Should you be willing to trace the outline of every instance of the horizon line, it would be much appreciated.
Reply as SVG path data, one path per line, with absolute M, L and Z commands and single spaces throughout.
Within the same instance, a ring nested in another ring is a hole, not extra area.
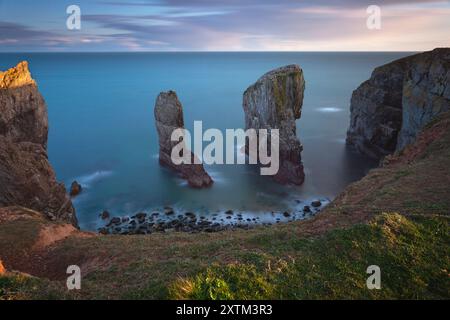
M 423 51 L 421 50 L 374 50 L 370 51 L 362 50 L 341 50 L 333 51 L 331 50 L 327 51 L 323 50 L 315 51 L 310 50 L 300 51 L 290 51 L 284 50 L 278 51 L 274 50 L 260 51 L 257 50 L 253 51 L 248 50 L 238 51 L 224 51 L 216 50 L 218 51 L 194 50 L 160 50 L 138 51 L 120 51 L 116 50 L 110 51 L 0 51 L 0 54 L 9 54 L 13 53 L 17 54 L 38 53 L 53 53 L 57 54 L 68 53 L 66 54 L 73 53 L 405 53 L 403 52 L 412 53 L 418 53 L 422 52 L 431 51 L 438 48 L 448 48 L 446 47 L 437 47 L 432 49 Z

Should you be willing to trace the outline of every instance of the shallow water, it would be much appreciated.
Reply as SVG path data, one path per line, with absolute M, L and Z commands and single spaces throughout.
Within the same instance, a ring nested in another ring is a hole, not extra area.
M 349 121 L 349 103 L 352 91 L 369 76 L 374 67 L 404 56 L 410 53 L 90 53 L 7 53 L 0 55 L 0 71 L 8 68 L 23 60 L 29 60 L 31 70 L 48 105 L 50 126 L 49 141 L 49 157 L 59 179 L 69 185 L 75 179 L 82 184 L 84 192 L 74 200 L 81 228 L 93 230 L 102 224 L 98 214 L 106 209 L 113 215 L 130 215 L 137 212 L 158 210 L 167 205 L 174 207 L 177 212 L 192 211 L 208 216 L 230 209 L 263 219 L 288 209 L 295 211 L 299 201 L 305 203 L 317 198 L 332 199 L 347 185 L 363 176 L 375 163 L 345 148 L 345 136 Z M 270 178 L 262 177 L 252 168 L 241 165 L 216 165 L 205 167 L 216 182 L 212 188 L 205 190 L 194 190 L 187 187 L 186 183 L 158 165 L 158 144 L 152 109 L 159 91 L 175 90 L 183 104 L 186 128 L 192 130 L 194 120 L 203 120 L 203 128 L 241 128 L 245 125 L 241 99 L 244 90 L 266 72 L 274 68 L 296 62 L 304 69 L 306 88 L 301 120 L 297 121 L 298 135 L 304 146 L 303 157 L 306 175 L 305 185 L 298 187 L 277 185 Z

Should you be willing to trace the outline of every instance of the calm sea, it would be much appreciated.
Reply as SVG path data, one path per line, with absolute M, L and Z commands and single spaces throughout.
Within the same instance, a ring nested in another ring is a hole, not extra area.
M 100 224 L 99 213 L 106 209 L 114 215 L 124 215 L 157 209 L 169 205 L 181 210 L 192 210 L 206 215 L 222 210 L 233 209 L 256 214 L 284 210 L 296 202 L 318 198 L 331 200 L 347 185 L 363 176 L 375 163 L 346 149 L 345 136 L 349 121 L 349 103 L 352 92 L 360 83 L 369 78 L 374 67 L 404 56 L 410 53 L 1 53 L 0 58 L 0 70 L 5 70 L 23 60 L 29 60 L 31 70 L 48 105 L 50 126 L 49 139 L 49 158 L 56 171 L 58 179 L 69 185 L 74 180 L 79 180 L 85 191 L 74 201 L 81 228 L 93 230 Z M 203 120 L 203 128 L 244 128 L 242 97 L 244 90 L 266 72 L 274 68 L 294 63 L 303 67 L 306 81 L 306 89 L 301 120 L 297 121 L 298 135 L 304 146 L 303 157 L 306 174 L 305 184 L 300 187 L 283 187 L 274 183 L 270 178 L 259 176 L 257 171 L 241 165 L 214 165 L 206 168 L 216 182 L 212 188 L 205 190 L 192 190 L 184 182 L 158 165 L 158 145 L 153 114 L 154 103 L 159 92 L 171 89 L 176 91 L 183 105 L 186 128 L 193 129 L 193 120 Z

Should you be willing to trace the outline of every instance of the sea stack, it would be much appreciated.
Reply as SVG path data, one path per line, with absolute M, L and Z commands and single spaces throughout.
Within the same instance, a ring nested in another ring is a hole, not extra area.
M 373 72 L 370 79 L 361 84 L 353 93 L 351 101 L 351 120 L 347 135 L 347 144 L 353 146 L 360 152 L 372 158 L 379 159 L 394 152 L 399 151 L 409 144 L 414 142 L 419 132 L 434 118 L 441 113 L 450 110 L 450 48 L 440 48 L 400 59 L 377 68 Z
M 301 158 L 301 152 L 303 148 L 296 134 L 296 119 L 300 119 L 305 87 L 305 83 L 302 69 L 297 65 L 289 65 L 271 71 L 262 76 L 256 83 L 252 85 L 245 91 L 243 99 L 243 106 L 245 114 L 245 125 L 246 129 L 279 129 L 280 149 L 280 165 L 278 173 L 274 177 L 275 181 L 284 184 L 292 184 L 301 185 L 305 180 L 304 170 Z
M 27 62 L 21 62 L 16 67 L 0 73 L 0 203 L 0 207 L 15 206 L 21 206 L 41 212 L 51 219 L 69 222 L 77 227 L 77 222 L 74 208 L 63 184 L 57 182 L 54 172 L 48 160 L 47 151 L 48 121 L 46 104 L 29 72 Z
M 173 170 L 179 174 L 182 178 L 187 180 L 189 186 L 196 188 L 202 188 L 211 186 L 213 181 L 204 168 L 202 164 L 195 164 L 194 162 L 196 158 L 195 154 L 188 150 L 191 160 L 191 164 L 181 164 L 177 165 L 172 162 L 171 155 L 173 147 L 179 143 L 178 141 L 171 141 L 171 136 L 173 131 L 180 128 L 184 130 L 184 122 L 182 106 L 177 96 L 176 92 L 172 91 L 162 92 L 157 96 L 154 112 L 156 122 L 156 126 L 159 137 L 159 160 L 160 164 Z

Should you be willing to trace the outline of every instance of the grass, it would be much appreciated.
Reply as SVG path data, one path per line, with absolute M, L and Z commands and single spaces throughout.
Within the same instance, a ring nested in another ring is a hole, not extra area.
M 18 273 L 8 273 L 0 276 L 0 300 L 52 300 L 64 298 L 66 297 L 66 293 L 60 288 L 60 286 L 53 282 L 24 274 Z
M 450 287 L 449 271 L 450 263 L 447 250 L 450 244 L 448 218 L 425 218 L 417 217 L 410 219 L 398 214 L 383 214 L 370 224 L 355 226 L 349 229 L 333 231 L 323 237 L 310 240 L 300 240 L 294 239 L 286 241 L 287 249 L 299 247 L 297 254 L 283 257 L 262 254 L 252 257 L 253 262 L 211 266 L 193 277 L 178 279 L 170 287 L 170 298 L 179 299 L 314 299 L 318 298 L 337 299 L 361 298 L 365 299 L 382 298 L 426 299 L 432 298 L 443 299 L 448 298 Z M 366 268 L 371 265 L 377 265 L 381 268 L 382 290 L 368 290 L 366 284 Z

